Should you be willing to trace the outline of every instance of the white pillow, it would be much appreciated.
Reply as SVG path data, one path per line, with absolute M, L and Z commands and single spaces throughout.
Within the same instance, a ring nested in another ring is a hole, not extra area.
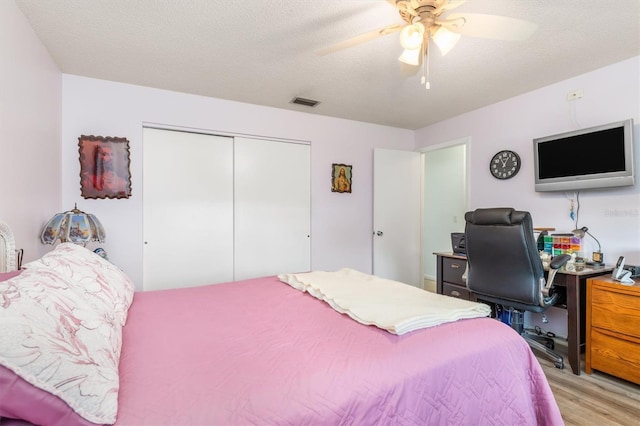
M 84 247 L 71 243 L 63 243 L 56 246 L 53 251 L 46 254 L 39 259 L 24 265 L 24 269 L 49 268 L 68 278 L 74 284 L 73 289 L 83 294 L 92 305 L 106 316 L 111 317 L 122 326 L 126 323 L 127 313 L 133 299 L 134 291 L 134 285 L 124 272 L 108 261 Z
M 78 291 L 78 283 L 54 269 L 40 266 L 23 271 L 20 275 L 0 283 L 0 364 L 9 369 L 31 384 L 60 398 L 85 419 L 98 424 L 112 424 L 116 421 L 119 385 L 118 368 L 122 336 L 122 324 L 105 315 L 106 308 L 97 310 L 94 306 L 98 303 L 105 304 L 107 299 L 100 297 L 94 298 L 95 292 L 85 293 Z M 85 275 L 77 273 L 71 265 L 67 271 L 77 278 Z

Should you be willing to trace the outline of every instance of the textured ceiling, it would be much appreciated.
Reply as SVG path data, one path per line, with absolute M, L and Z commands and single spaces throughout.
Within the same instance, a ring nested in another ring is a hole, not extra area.
M 416 129 L 640 54 L 640 0 L 468 0 L 454 12 L 485 13 L 524 19 L 539 24 L 537 32 L 526 42 L 512 42 L 466 37 L 444 58 L 434 49 L 430 57 L 430 91 L 420 86 L 420 74 L 409 77 L 403 76 L 398 58 L 401 50 L 396 33 L 325 56 L 317 56 L 314 51 L 371 30 L 402 21 L 396 9 L 382 0 L 15 0 L 63 73 L 127 83 L 410 129 Z M 290 100 L 296 96 L 318 100 L 320 104 L 314 108 L 291 104 Z

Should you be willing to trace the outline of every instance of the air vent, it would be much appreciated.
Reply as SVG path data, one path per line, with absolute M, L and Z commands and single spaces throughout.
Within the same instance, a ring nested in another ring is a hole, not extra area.
M 291 103 L 310 107 L 314 107 L 318 105 L 320 102 L 315 100 L 307 99 L 299 97 L 296 97 L 291 100 Z

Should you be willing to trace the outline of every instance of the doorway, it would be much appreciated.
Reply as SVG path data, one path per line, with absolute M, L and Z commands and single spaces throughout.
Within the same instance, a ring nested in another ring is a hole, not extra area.
M 423 255 L 425 289 L 435 291 L 435 286 L 429 285 L 436 280 L 436 259 L 433 253 L 438 252 L 452 252 L 450 233 L 455 232 L 464 232 L 464 215 L 468 208 L 468 158 L 470 138 L 466 137 L 422 149 L 424 160 Z

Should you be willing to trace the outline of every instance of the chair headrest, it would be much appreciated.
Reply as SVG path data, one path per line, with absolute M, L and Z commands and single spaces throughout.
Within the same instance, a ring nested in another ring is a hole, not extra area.
M 475 211 L 467 212 L 465 215 L 465 221 L 477 225 L 512 225 L 521 223 L 528 216 L 530 216 L 529 212 L 517 211 L 512 208 L 488 208 L 484 209 L 476 209 Z

